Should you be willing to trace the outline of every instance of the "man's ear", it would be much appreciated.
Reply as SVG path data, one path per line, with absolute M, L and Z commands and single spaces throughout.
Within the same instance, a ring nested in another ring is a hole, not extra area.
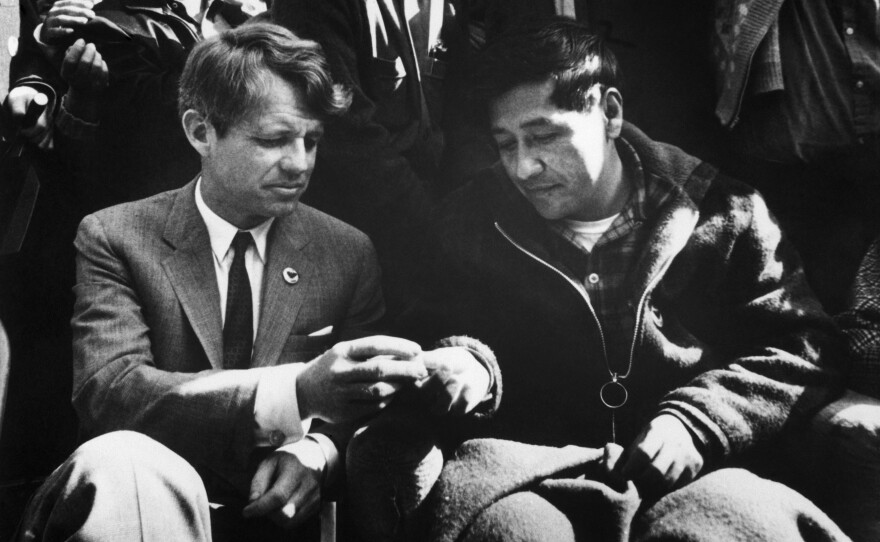
M 623 120 L 623 101 L 620 92 L 614 87 L 608 87 L 605 91 L 601 101 L 603 110 L 606 120 L 606 134 L 609 139 L 614 139 L 620 136 Z
M 182 115 L 182 123 L 184 131 L 190 143 L 199 154 L 204 157 L 209 153 L 211 145 L 209 134 L 212 128 L 207 119 L 200 113 L 193 109 L 189 109 Z

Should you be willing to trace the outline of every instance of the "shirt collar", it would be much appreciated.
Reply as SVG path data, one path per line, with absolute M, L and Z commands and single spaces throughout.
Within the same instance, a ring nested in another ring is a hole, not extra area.
M 218 262 L 222 262 L 230 249 L 234 236 L 240 230 L 212 211 L 204 201 L 201 192 L 201 176 L 197 182 L 195 191 L 196 206 L 207 228 L 213 253 Z M 248 231 L 252 234 L 259 258 L 264 265 L 266 261 L 266 249 L 269 230 L 275 218 L 271 217 L 264 222 Z

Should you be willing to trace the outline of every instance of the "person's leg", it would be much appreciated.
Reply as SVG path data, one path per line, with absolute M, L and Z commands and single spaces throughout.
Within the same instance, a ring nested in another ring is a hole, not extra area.
M 443 466 L 443 455 L 439 447 L 434 420 L 419 409 L 394 405 L 357 431 L 348 444 L 346 456 L 346 492 L 343 506 L 351 523 L 349 527 L 361 539 L 367 541 L 417 539 L 421 537 L 409 531 L 422 527 L 415 515 L 441 473 Z
M 845 396 L 824 408 L 812 421 L 812 432 L 807 442 L 809 455 L 807 464 L 810 470 L 802 472 L 802 476 L 808 476 L 814 481 L 816 501 L 847 533 L 856 542 L 880 541 L 880 448 L 880 399 L 866 396 L 849 390 Z
M 718 542 L 835 541 L 849 541 L 845 534 L 815 505 L 797 492 L 781 484 L 760 478 L 744 469 L 723 469 L 709 474 L 686 486 L 667 495 L 638 515 L 633 524 L 631 540 L 639 542 L 656 541 Z
M 544 498 L 532 492 L 518 492 L 501 499 L 484 510 L 468 528 L 461 542 L 575 542 L 574 529 L 568 517 Z
M 208 500 L 201 480 L 196 472 L 187 462 L 164 446 L 140 433 L 121 431 L 100 436 L 83 444 L 48 478 L 29 504 L 18 533 L 18 539 L 24 541 L 84 540 L 145 541 L 165 542 L 170 540 L 211 541 L 211 533 Z

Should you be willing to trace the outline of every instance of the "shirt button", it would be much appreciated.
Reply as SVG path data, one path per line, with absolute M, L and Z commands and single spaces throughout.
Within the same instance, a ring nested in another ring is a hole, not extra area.
M 865 85 L 864 81 L 860 80 L 859 80 L 855 83 L 855 87 L 858 89 L 862 89 Z
M 269 436 L 269 441 L 272 446 L 280 446 L 284 442 L 285 436 L 280 430 L 272 430 Z
M 848 27 L 844 30 L 847 35 L 852 36 L 854 33 L 855 32 L 853 27 Z
M 588 280 L 590 284 L 596 284 L 598 283 L 600 279 L 598 275 L 599 274 L 593 273 L 588 276 Z

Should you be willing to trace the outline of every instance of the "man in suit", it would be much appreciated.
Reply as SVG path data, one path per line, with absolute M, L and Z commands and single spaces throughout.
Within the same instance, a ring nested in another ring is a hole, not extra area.
M 379 271 L 371 244 L 362 232 L 297 202 L 307 187 L 324 122 L 346 111 L 349 95 L 332 82 L 319 47 L 275 25 L 253 23 L 202 42 L 192 51 L 181 79 L 180 111 L 187 138 L 202 158 L 202 174 L 186 187 L 104 210 L 83 219 L 75 244 L 78 252 L 74 340 L 74 403 L 89 441 L 56 470 L 31 503 L 20 533 L 23 539 L 206 539 L 254 537 L 275 529 L 264 517 L 291 528 L 314 515 L 322 495 L 338 477 L 339 454 L 350 432 L 344 424 L 382 410 L 401 389 L 427 389 L 452 411 L 471 411 L 484 402 L 491 410 L 497 382 L 491 353 L 467 338 L 451 338 L 429 353 L 408 340 L 381 336 L 366 337 L 383 313 Z

